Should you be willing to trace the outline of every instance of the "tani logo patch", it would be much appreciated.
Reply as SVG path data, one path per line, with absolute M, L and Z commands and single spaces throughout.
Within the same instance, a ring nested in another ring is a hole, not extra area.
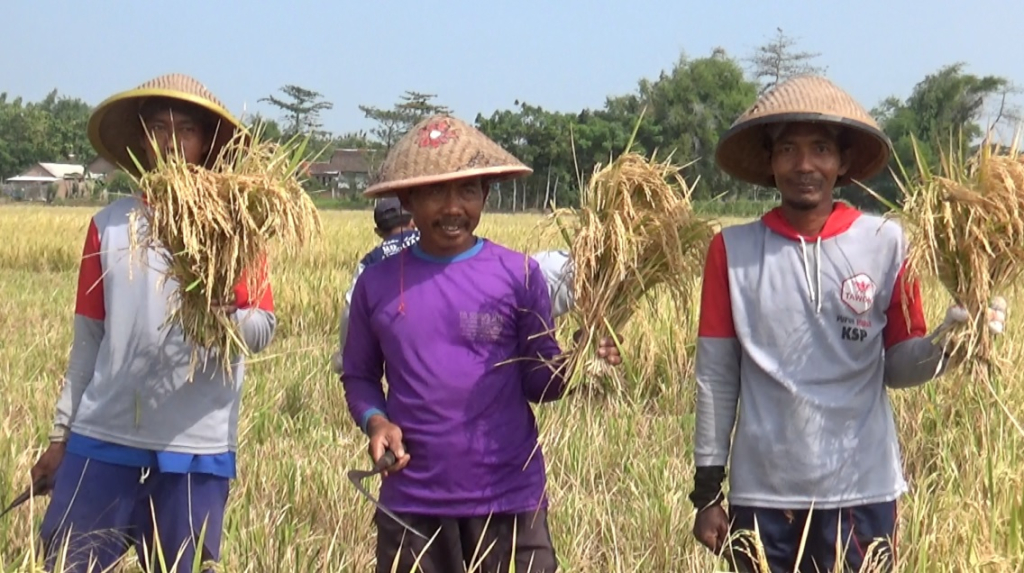
M 863 314 L 872 308 L 876 292 L 876 286 L 870 277 L 863 273 L 859 273 L 843 281 L 841 288 L 841 299 L 855 314 Z

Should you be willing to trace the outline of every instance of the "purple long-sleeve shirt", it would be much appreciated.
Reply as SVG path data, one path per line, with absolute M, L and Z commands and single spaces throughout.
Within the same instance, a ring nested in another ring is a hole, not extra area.
M 544 461 L 538 443 L 538 430 L 530 403 L 559 398 L 565 382 L 539 359 L 552 360 L 562 353 L 552 331 L 551 300 L 544 277 L 534 259 L 481 238 L 473 249 L 454 258 L 442 260 L 426 256 L 416 245 L 363 271 L 353 291 L 348 337 L 344 348 L 342 381 L 352 418 L 362 427 L 371 413 L 379 410 L 403 430 L 404 446 L 412 457 L 406 469 L 383 480 L 381 502 L 396 511 L 443 516 L 471 517 L 503 512 L 519 512 L 546 506 Z M 387 363 L 388 393 L 386 399 L 381 382 Z

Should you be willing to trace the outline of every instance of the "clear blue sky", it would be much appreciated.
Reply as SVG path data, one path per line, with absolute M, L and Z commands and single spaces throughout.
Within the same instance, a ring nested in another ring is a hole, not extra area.
M 277 118 L 273 108 L 255 102 L 289 82 L 321 92 L 335 107 L 322 115 L 325 128 L 336 133 L 369 127 L 356 105 L 390 106 L 405 89 L 431 93 L 465 119 L 511 106 L 516 98 L 560 112 L 601 106 L 607 95 L 631 92 L 641 77 L 655 77 L 674 63 L 682 51 L 693 56 L 707 56 L 716 45 L 741 58 L 771 37 L 778 26 L 799 40 L 801 49 L 823 53 L 817 62 L 828 67 L 827 74 L 869 108 L 888 95 L 907 96 L 915 83 L 943 65 L 963 60 L 971 73 L 1004 75 L 1024 87 L 1024 2 L 1017 0 L 866 0 L 843 2 L 800 0 L 607 1 L 597 0 L 439 0 L 403 1 L 303 0 L 268 2 L 209 0 L 6 0 L 3 4 L 4 25 L 0 32 L 0 91 L 37 101 L 53 88 L 94 105 L 107 96 L 161 74 L 176 71 L 195 76 L 217 94 L 234 113 L 259 111 Z

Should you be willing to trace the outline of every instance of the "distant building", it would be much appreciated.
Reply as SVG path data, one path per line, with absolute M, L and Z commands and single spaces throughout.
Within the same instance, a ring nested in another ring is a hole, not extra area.
M 94 159 L 86 167 L 86 172 L 92 174 L 96 178 L 106 180 L 107 177 L 114 172 L 119 170 L 117 167 L 102 157 L 98 156 Z
M 368 149 L 339 149 L 334 152 L 329 161 L 306 163 L 306 174 L 312 179 L 316 180 L 330 191 L 332 198 L 339 192 L 345 194 L 354 193 L 366 188 L 369 177 Z
M 91 173 L 87 173 L 83 165 L 52 163 L 41 163 L 34 165 L 20 174 L 4 181 L 4 193 L 17 199 L 43 201 L 88 196 L 91 192 L 91 182 L 98 177 Z

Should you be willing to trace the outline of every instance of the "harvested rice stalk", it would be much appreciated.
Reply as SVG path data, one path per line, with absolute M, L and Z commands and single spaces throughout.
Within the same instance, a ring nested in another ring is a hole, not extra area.
M 709 222 L 696 216 L 690 202 L 691 189 L 679 174 L 681 168 L 667 161 L 657 162 L 630 151 L 631 144 L 625 153 L 605 167 L 598 165 L 591 179 L 582 191 L 581 208 L 558 209 L 553 215 L 571 252 L 573 267 L 574 314 L 578 320 L 581 335 L 561 366 L 570 390 L 587 377 L 601 377 L 605 391 L 620 393 L 624 390 L 621 373 L 595 356 L 600 338 L 618 335 L 655 288 L 664 287 L 679 300 L 688 300 L 695 283 L 691 277 L 699 276 L 714 230 Z
M 223 148 L 211 169 L 187 164 L 179 154 L 158 159 L 156 168 L 146 172 L 134 156 L 142 176 L 132 178 L 147 199 L 147 206 L 133 213 L 132 251 L 139 254 L 155 248 L 166 270 L 164 279 L 177 283 L 177 300 L 172 301 L 167 323 L 176 322 L 194 345 L 189 378 L 193 378 L 201 355 L 208 357 L 216 353 L 227 372 L 236 356 L 249 356 L 237 322 L 212 307 L 218 301 L 235 301 L 234 286 L 243 280 L 252 300 L 259 300 L 269 286 L 262 270 L 271 239 L 279 239 L 285 250 L 301 246 L 322 230 L 318 212 L 299 180 L 298 171 L 304 158 L 305 142 L 296 138 L 283 144 L 263 140 L 263 130 L 241 131 Z
M 917 172 L 912 178 L 900 164 L 904 181 L 898 181 L 905 199 L 902 209 L 889 204 L 903 224 L 910 243 L 909 272 L 915 276 L 932 276 L 937 278 L 957 303 L 965 308 L 971 318 L 965 327 L 949 334 L 946 344 L 952 355 L 951 363 L 967 368 L 971 378 L 987 380 L 999 374 L 1007 361 L 995 351 L 991 332 L 988 327 L 990 306 L 1005 313 L 1005 301 L 993 295 L 1006 292 L 1019 278 L 1024 260 L 1024 163 L 1018 147 L 1019 137 L 1006 149 L 984 143 L 973 156 L 967 157 L 955 149 L 941 152 L 938 171 L 928 164 L 917 143 L 913 141 Z

